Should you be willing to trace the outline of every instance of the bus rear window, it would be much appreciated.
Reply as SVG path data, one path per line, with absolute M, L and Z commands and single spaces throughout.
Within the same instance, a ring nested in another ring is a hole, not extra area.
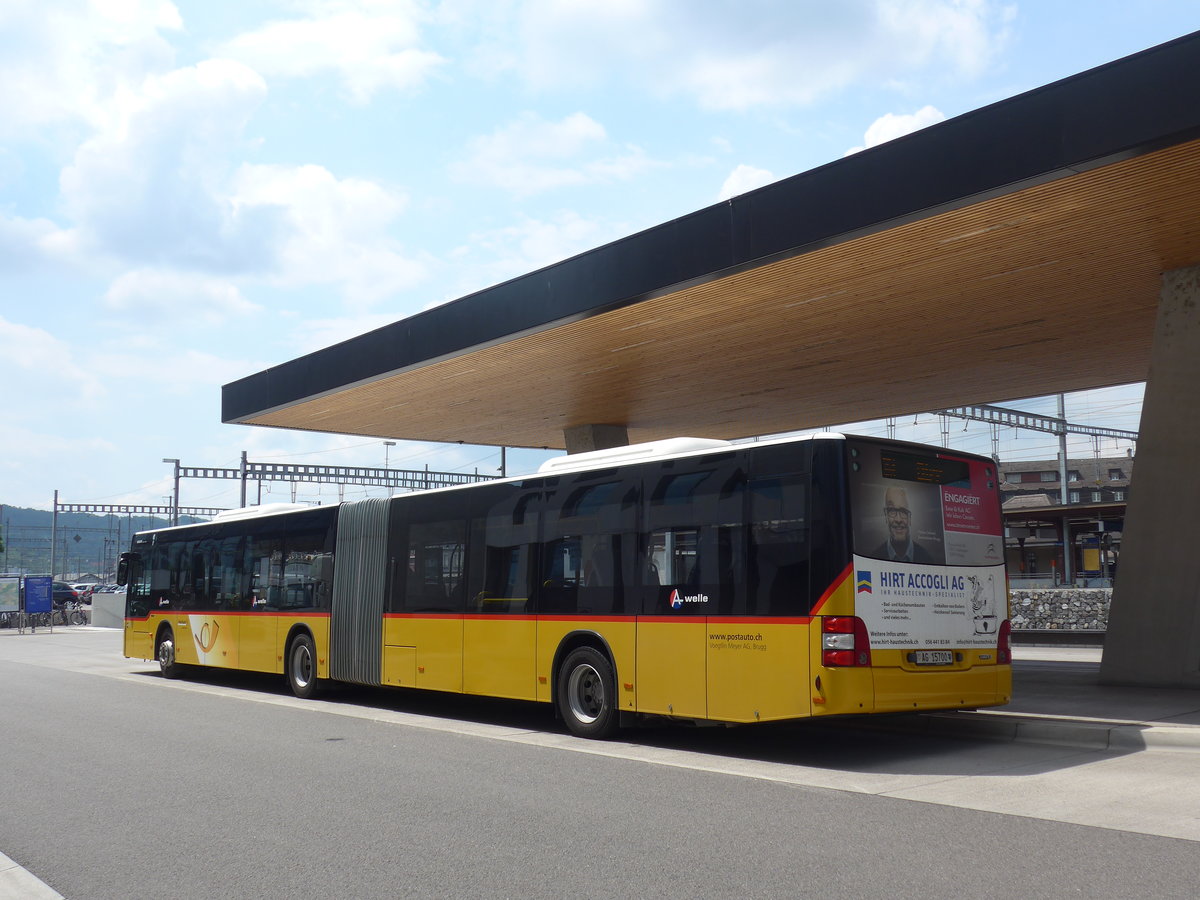
M 959 456 L 949 451 L 920 454 L 872 443 L 850 441 L 847 446 L 854 551 L 857 555 L 891 561 L 930 565 L 996 565 L 1003 560 L 1003 542 L 995 465 L 989 460 Z

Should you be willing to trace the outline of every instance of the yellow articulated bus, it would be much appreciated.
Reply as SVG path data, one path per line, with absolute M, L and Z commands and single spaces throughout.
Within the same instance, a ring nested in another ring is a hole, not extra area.
M 683 438 L 553 459 L 529 476 L 322 507 L 266 506 L 233 511 L 207 523 L 139 533 L 121 563 L 128 584 L 124 654 L 157 661 L 167 678 L 199 665 L 283 674 L 298 697 L 311 697 L 327 680 L 453 692 L 547 702 L 577 735 L 602 738 L 639 715 L 745 724 L 834 715 L 995 706 L 1009 702 L 1011 687 L 1008 607 L 996 466 L 985 458 L 920 445 L 832 434 L 748 444 Z

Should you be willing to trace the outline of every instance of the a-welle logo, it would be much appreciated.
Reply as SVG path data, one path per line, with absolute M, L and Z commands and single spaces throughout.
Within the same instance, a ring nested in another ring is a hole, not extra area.
M 672 590 L 669 599 L 669 603 L 673 609 L 680 609 L 686 603 L 704 603 L 709 601 L 708 595 L 702 593 L 690 594 L 681 594 L 678 588 Z

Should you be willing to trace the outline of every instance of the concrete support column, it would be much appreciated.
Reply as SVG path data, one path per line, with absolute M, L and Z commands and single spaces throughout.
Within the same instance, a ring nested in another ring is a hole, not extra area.
M 1101 681 L 1111 684 L 1200 687 L 1200 479 L 1195 471 L 1200 442 L 1200 280 L 1200 265 L 1164 273 L 1142 415 L 1136 460 L 1136 479 L 1130 490 L 1120 562 L 1101 666 Z
M 571 454 L 625 446 L 629 444 L 627 429 L 625 425 L 598 424 L 570 426 L 564 429 L 564 435 L 567 453 Z

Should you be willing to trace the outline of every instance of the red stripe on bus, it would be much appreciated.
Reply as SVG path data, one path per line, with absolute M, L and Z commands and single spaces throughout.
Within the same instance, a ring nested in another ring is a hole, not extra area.
M 162 609 L 154 611 L 143 617 L 125 617 L 127 621 L 146 621 L 156 616 L 166 618 L 182 616 L 189 617 L 197 616 L 206 618 L 219 617 L 251 617 L 330 618 L 330 612 L 300 612 L 278 611 L 235 611 L 231 610 L 219 611 L 177 610 Z
M 842 572 L 825 591 L 812 608 L 813 615 L 818 614 L 821 608 L 852 574 L 853 570 L 853 563 L 849 563 Z
M 759 625 L 778 624 L 806 625 L 811 623 L 813 616 L 782 617 L 740 617 L 689 615 L 673 615 L 651 616 L 633 614 L 621 616 L 608 615 L 524 614 L 514 614 L 386 613 L 384 619 L 424 620 L 433 619 L 453 620 L 458 619 L 509 621 L 584 622 L 596 622 L 617 623 L 634 621 L 656 623 L 684 622 L 703 623 L 755 624 Z

